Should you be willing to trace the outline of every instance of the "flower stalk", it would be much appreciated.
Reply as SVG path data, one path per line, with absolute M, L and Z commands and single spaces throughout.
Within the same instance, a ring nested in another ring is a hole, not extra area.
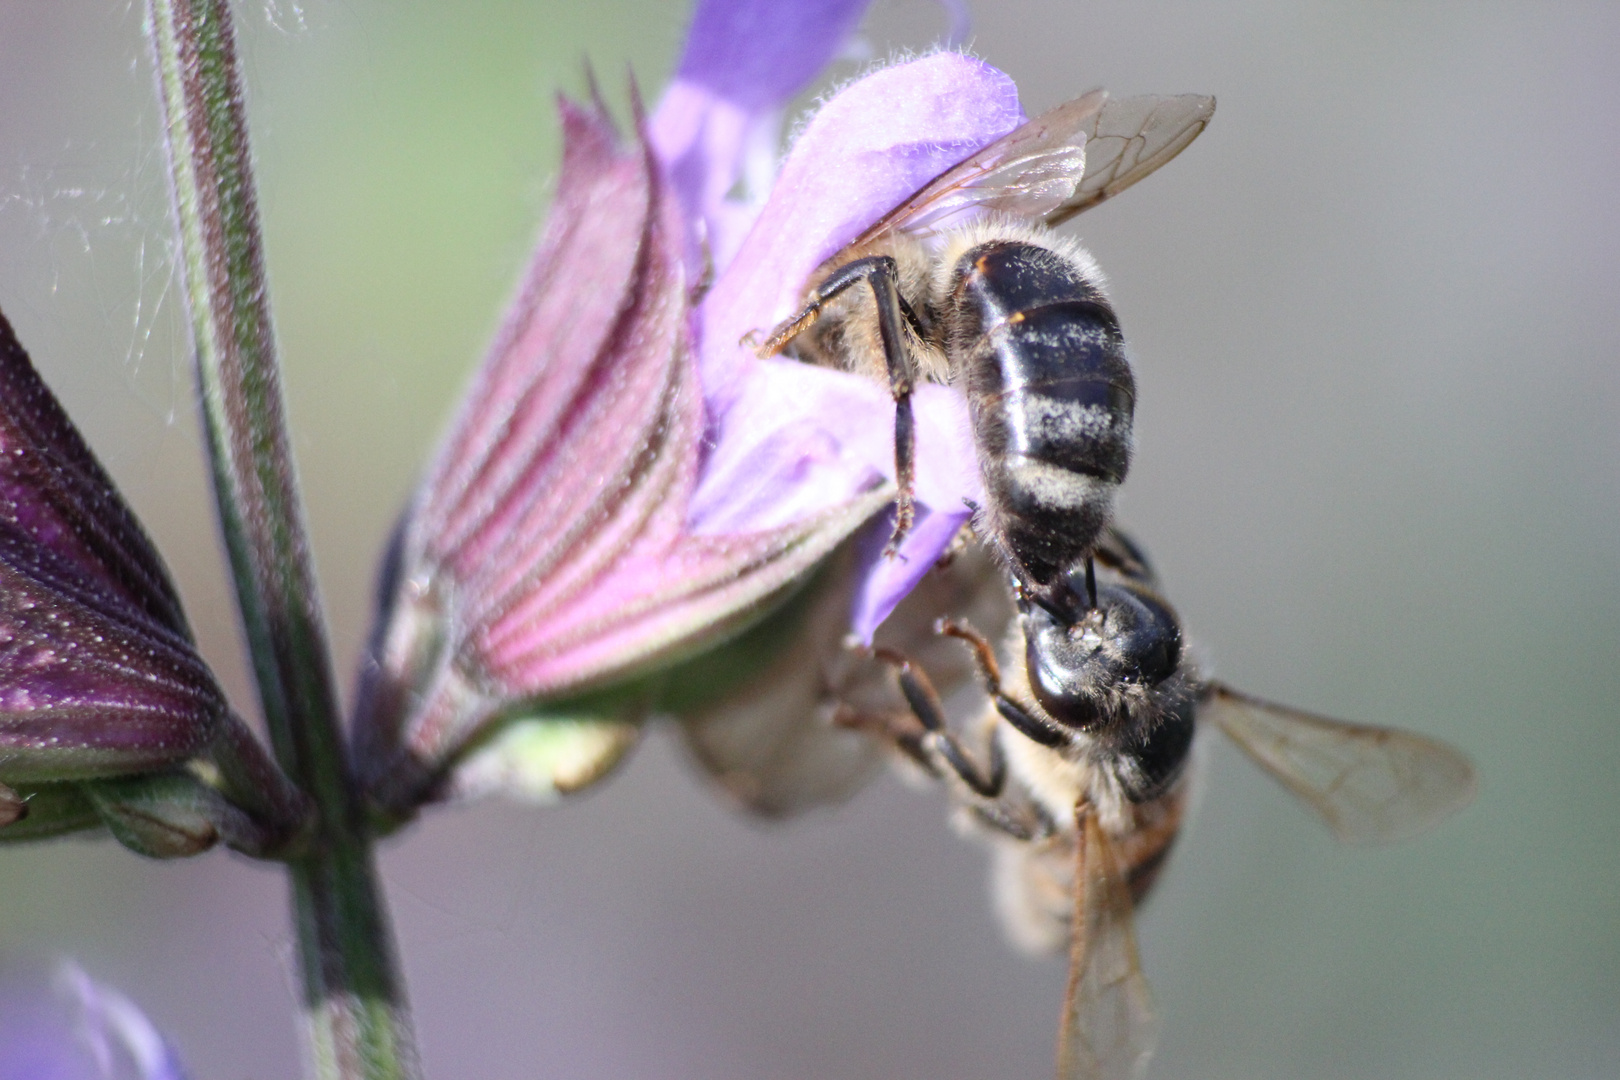
M 272 747 L 283 769 L 316 803 L 313 836 L 306 853 L 289 862 L 315 1076 L 326 1078 L 407 1078 L 419 1075 L 414 1039 L 374 863 L 373 842 L 359 809 L 339 723 L 334 678 L 283 411 L 240 76 L 228 0 L 147 0 L 147 32 L 154 51 L 181 245 L 181 270 L 194 338 L 200 398 L 218 511 Z

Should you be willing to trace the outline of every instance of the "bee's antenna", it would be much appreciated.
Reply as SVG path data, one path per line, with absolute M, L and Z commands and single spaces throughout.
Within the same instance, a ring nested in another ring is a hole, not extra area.
M 1086 567 L 1085 581 L 1089 606 L 1087 610 L 1095 610 L 1098 606 L 1095 570 L 1093 557 L 1088 554 L 1085 561 Z

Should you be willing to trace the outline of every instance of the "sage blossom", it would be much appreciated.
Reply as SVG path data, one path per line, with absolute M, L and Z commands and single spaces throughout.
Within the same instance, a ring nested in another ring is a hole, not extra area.
M 543 752 L 542 782 L 566 790 L 600 776 L 630 744 L 658 694 L 642 679 L 730 639 L 780 604 L 821 560 L 894 499 L 894 406 L 886 387 L 850 373 L 754 356 L 747 341 L 796 308 L 814 267 L 928 179 L 1024 121 L 1012 80 L 989 65 L 950 50 L 878 69 L 829 98 L 809 121 L 777 171 L 775 145 L 784 106 L 839 49 L 865 5 L 850 1 L 797 5 L 718 0 L 700 5 L 676 79 L 656 110 L 621 141 L 601 105 L 562 104 L 565 152 L 552 212 L 524 284 L 437 458 L 401 522 L 382 582 L 377 625 L 361 677 L 356 750 L 375 808 L 397 819 L 427 799 L 497 790 L 529 769 L 511 754 Z M 958 535 L 980 490 L 964 401 L 948 386 L 917 389 L 917 521 L 895 559 L 870 551 L 856 573 L 848 624 L 865 641 Z

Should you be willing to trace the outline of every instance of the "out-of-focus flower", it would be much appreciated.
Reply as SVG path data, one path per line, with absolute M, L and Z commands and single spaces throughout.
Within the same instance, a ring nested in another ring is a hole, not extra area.
M 63 964 L 54 980 L 14 977 L 0 984 L 0 1080 L 185 1080 L 186 1073 L 175 1050 L 131 1001 L 116 991 L 95 982 L 74 964 Z
M 593 780 L 629 745 L 651 693 L 597 693 L 715 646 L 770 610 L 838 543 L 892 497 L 894 407 L 885 387 L 842 372 L 754 357 L 742 340 L 792 311 L 813 268 L 923 182 L 1023 121 L 1014 86 L 996 69 L 950 51 L 881 70 L 846 88 L 822 107 L 773 177 L 780 111 L 841 46 L 865 5 L 854 0 L 789 5 L 753 0 L 701 3 L 676 80 L 633 147 L 620 147 L 603 112 L 564 104 L 565 158 L 549 223 L 526 282 L 432 470 L 404 519 L 388 563 L 356 721 L 357 754 L 375 804 L 395 817 L 433 796 L 500 789 L 507 779 L 532 797 Z M 924 386 L 916 393 L 919 520 L 897 560 L 871 556 L 856 574 L 851 625 L 867 638 L 958 533 L 979 482 L 962 398 L 946 387 Z M 702 292 L 693 275 L 713 271 L 712 286 Z
M 672 682 L 659 705 L 679 718 L 687 744 L 700 766 L 743 808 L 766 817 L 782 817 L 847 798 L 889 758 L 890 739 L 877 736 L 904 733 L 920 740 L 923 732 L 896 679 L 894 669 L 876 650 L 904 657 L 925 673 L 944 700 L 957 730 L 968 729 L 985 717 L 986 696 L 958 692 L 977 679 L 970 655 L 960 642 L 937 633 L 936 622 L 943 614 L 967 623 L 994 640 L 1002 637 L 1014 612 L 1002 569 L 986 547 L 971 543 L 950 559 L 933 567 L 876 631 L 872 649 L 850 644 L 850 607 L 865 560 L 863 548 L 881 550 L 890 535 L 887 523 L 882 522 L 834 555 L 805 590 L 743 639 L 694 663 Z
M 287 809 L 298 801 L 229 708 L 213 675 L 199 655 L 166 570 L 150 541 L 0 315 L 0 840 L 26 839 L 107 821 L 121 840 L 150 855 L 188 854 L 211 845 L 221 835 L 250 851 L 275 843 L 251 818 L 231 809 L 218 788 L 229 787 L 255 810 Z M 205 758 L 210 762 L 210 783 L 186 767 Z M 159 788 L 185 802 L 172 817 Z

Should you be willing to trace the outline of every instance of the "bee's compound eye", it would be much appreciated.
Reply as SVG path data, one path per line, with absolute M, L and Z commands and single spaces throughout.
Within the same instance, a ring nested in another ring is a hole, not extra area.
M 1026 662 L 1031 690 L 1042 708 L 1055 720 L 1071 728 L 1085 730 L 1099 725 L 1105 718 L 1098 713 L 1091 693 L 1099 679 L 1106 676 L 1106 662 L 1101 658 L 1102 642 L 1095 633 L 1084 633 L 1079 626 L 1064 624 L 1043 608 L 1031 606 L 1025 613 Z
M 1156 685 L 1173 675 L 1179 667 L 1181 656 L 1181 635 L 1178 617 L 1164 600 L 1145 588 L 1133 585 L 1119 585 L 1099 589 L 1099 607 L 1104 611 L 1104 637 L 1114 677 L 1124 681 Z

